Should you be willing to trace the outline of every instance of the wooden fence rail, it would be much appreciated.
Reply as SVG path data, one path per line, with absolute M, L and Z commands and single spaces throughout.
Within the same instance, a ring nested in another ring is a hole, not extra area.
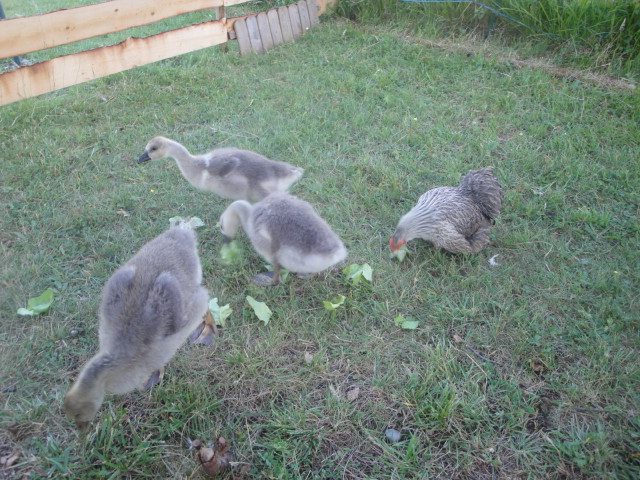
M 217 20 L 189 26 L 141 38 L 129 38 L 118 44 L 63 56 L 29 66 L 22 67 L 0 75 L 0 105 L 6 104 L 91 80 L 189 52 L 227 42 L 234 20 L 222 17 Z M 224 12 L 224 7 L 245 3 L 249 0 L 111 0 L 105 2 L 38 15 L 0 20 L 0 58 L 8 58 L 149 24 L 187 13 L 214 8 L 219 12 Z M 322 12 L 326 9 L 327 0 L 316 0 Z

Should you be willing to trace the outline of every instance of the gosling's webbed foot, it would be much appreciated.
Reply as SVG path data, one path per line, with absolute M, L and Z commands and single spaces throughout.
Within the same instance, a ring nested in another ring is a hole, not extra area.
M 145 386 L 145 390 L 149 390 L 151 388 L 155 385 L 159 384 L 162 380 L 164 375 L 164 371 L 165 371 L 164 367 L 159 368 L 161 369 L 154 371 L 151 376 L 147 382 Z
M 206 345 L 210 346 L 214 344 L 214 337 L 218 334 L 215 322 L 211 314 L 211 312 L 207 312 L 203 321 L 192 333 L 189 338 L 192 343 L 197 343 Z
M 252 279 L 253 283 L 257 285 L 264 286 L 276 286 L 279 282 L 279 278 L 276 278 L 274 272 L 265 272 L 255 275 Z

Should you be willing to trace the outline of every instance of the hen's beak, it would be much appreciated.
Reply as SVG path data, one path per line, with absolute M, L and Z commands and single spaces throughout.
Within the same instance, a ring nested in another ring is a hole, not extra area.
M 144 152 L 139 158 L 137 162 L 138 164 L 146 162 L 146 161 L 150 161 L 151 159 L 149 156 L 147 151 L 145 150 Z
M 394 252 L 401 248 L 406 242 L 407 241 L 403 239 L 399 241 L 396 241 L 395 237 L 391 237 L 389 243 L 391 251 Z

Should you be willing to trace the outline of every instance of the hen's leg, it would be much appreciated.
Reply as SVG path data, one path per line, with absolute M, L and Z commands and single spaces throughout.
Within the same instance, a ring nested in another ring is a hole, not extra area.
M 490 243 L 490 239 L 488 233 L 488 229 L 481 229 L 471 236 L 466 238 L 471 247 L 472 251 L 471 253 L 476 253 L 484 248 Z

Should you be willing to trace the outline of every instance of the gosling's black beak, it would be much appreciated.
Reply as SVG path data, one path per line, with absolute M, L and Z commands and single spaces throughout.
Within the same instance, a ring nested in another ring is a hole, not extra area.
M 145 150 L 144 152 L 139 158 L 137 162 L 138 164 L 146 162 L 146 161 L 150 161 L 151 159 L 149 156 L 147 151 Z
M 223 234 L 222 237 L 223 237 L 222 239 L 224 244 L 229 244 L 232 240 L 233 239 L 227 236 L 228 235 Z
M 76 427 L 80 434 L 83 435 L 87 433 L 90 423 L 91 422 L 85 421 L 76 421 Z

